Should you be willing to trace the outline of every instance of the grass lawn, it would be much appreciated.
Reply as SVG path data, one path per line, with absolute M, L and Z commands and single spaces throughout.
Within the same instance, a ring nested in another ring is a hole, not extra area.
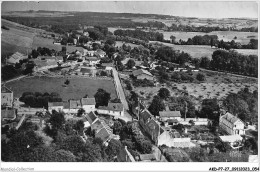
M 55 92 L 59 93 L 61 97 L 64 101 L 71 99 L 79 99 L 83 97 L 84 97 L 87 93 L 89 97 L 93 97 L 94 95 L 97 91 L 97 89 L 101 88 L 105 90 L 110 93 L 111 93 L 111 99 L 113 99 L 117 97 L 116 92 L 113 81 L 109 80 L 98 80 L 86 78 L 73 78 L 68 80 L 70 80 L 70 84 L 66 87 L 61 86 L 65 83 L 65 78 L 40 77 L 32 77 L 28 78 L 24 78 L 20 80 L 14 81 L 6 84 L 6 86 L 12 89 L 14 93 L 14 97 L 19 97 L 21 96 L 23 92 L 49 92 L 47 93 Z

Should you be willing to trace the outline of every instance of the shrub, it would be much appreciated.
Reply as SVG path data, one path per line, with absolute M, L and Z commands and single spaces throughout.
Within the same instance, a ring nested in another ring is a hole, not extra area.
M 205 79 L 206 79 L 204 74 L 200 73 L 198 73 L 196 77 L 197 80 L 201 81 L 205 81 Z

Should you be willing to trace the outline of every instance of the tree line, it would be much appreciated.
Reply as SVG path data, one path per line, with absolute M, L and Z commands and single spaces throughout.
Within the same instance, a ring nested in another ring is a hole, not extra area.
M 114 35 L 119 36 L 125 36 L 123 37 L 128 36 L 134 38 L 135 38 L 146 41 L 146 42 L 151 41 L 163 41 L 164 39 L 164 37 L 162 33 L 156 32 L 147 32 L 136 29 L 137 30 L 123 30 L 119 29 L 114 31 Z
M 192 26 L 182 25 L 172 24 L 172 26 L 168 27 L 168 30 L 171 31 L 176 31 L 193 32 L 205 32 L 207 33 L 215 31 L 232 31 L 249 32 L 258 32 L 258 28 L 256 27 L 244 28 L 238 29 L 230 27 L 225 27 L 227 28 L 222 27 L 222 28 L 218 26 L 214 27 L 206 26 Z
M 218 40 L 218 36 L 216 35 L 207 35 L 201 36 L 197 35 L 192 38 L 188 38 L 188 40 L 186 41 L 180 39 L 177 43 L 176 38 L 177 37 L 171 36 L 171 39 L 172 43 L 179 45 L 209 45 L 212 47 L 214 46 L 219 48 L 222 49 L 230 50 L 231 49 L 257 49 L 258 47 L 258 40 L 256 39 L 250 39 L 250 41 L 248 44 L 242 45 L 241 43 L 237 42 L 234 41 L 236 40 L 228 41 Z

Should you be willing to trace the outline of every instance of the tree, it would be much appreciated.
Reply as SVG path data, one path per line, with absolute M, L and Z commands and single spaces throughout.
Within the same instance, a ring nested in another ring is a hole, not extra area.
M 217 122 L 219 121 L 219 110 L 220 110 L 217 99 L 204 99 L 202 103 L 202 107 L 200 112 L 200 116 L 198 116 L 204 118 L 206 117 L 213 120 Z
M 126 65 L 127 65 L 128 69 L 132 69 L 135 65 L 135 61 L 133 59 L 129 59 Z
M 64 84 L 69 85 L 70 81 L 67 79 L 64 83 Z
M 96 103 L 96 107 L 103 106 L 107 106 L 110 99 L 111 99 L 110 94 L 111 93 L 109 93 L 104 90 L 99 88 L 97 91 L 98 92 L 94 95 Z
M 2 153 L 2 160 L 8 162 L 12 161 L 17 162 L 23 162 L 27 160 L 28 156 L 33 149 L 43 144 L 42 139 L 41 137 L 37 136 L 33 130 L 29 129 L 24 129 L 22 130 L 17 131 L 19 132 L 14 133 L 7 144 L 2 144 L 2 149 L 1 147 Z
M 80 117 L 85 113 L 85 110 L 82 108 L 81 107 L 78 111 L 77 116 Z
M 78 120 L 80 121 L 77 121 L 74 128 L 80 133 L 82 133 L 84 128 L 84 122 L 82 120 Z
M 171 42 L 172 43 L 174 44 L 176 40 L 176 37 L 172 35 L 170 36 Z
M 62 150 L 55 151 L 52 156 L 53 162 L 76 162 L 76 157 L 69 151 L 64 150 L 60 149 Z
M 200 81 L 205 81 L 205 79 L 206 79 L 204 74 L 202 73 L 198 73 L 196 77 L 197 80 Z
M 113 133 L 117 135 L 121 132 L 122 126 L 121 122 L 117 121 L 115 121 L 113 127 Z
M 210 59 L 207 57 L 202 57 L 200 63 L 200 67 L 202 68 L 206 68 L 206 69 L 210 67 Z
M 64 141 L 64 142 L 61 143 L 60 148 L 71 152 L 75 155 L 77 155 L 78 154 L 84 150 L 85 144 L 81 137 L 77 135 L 73 135 L 66 137 Z
M 159 98 L 166 99 L 170 96 L 170 91 L 166 88 L 160 88 L 158 95 L 161 97 Z
M 212 48 L 214 45 L 214 41 L 212 37 L 210 40 L 210 44 Z
M 122 145 L 120 141 L 119 140 L 111 139 L 109 143 L 107 149 L 106 147 L 106 152 L 110 159 L 111 159 L 115 156 L 116 156 L 118 152 L 119 152 L 122 147 Z
M 162 100 L 159 96 L 154 96 L 151 104 L 148 109 L 154 116 L 159 116 L 159 111 L 161 111 L 165 110 L 165 106 Z
M 51 125 L 53 130 L 63 129 L 61 128 L 63 128 L 63 124 L 65 123 L 64 113 L 62 112 L 58 112 L 54 110 L 53 111 L 51 117 L 49 120 L 49 121 Z
M 143 154 L 150 154 L 152 151 L 152 145 L 150 141 L 148 140 L 144 140 L 146 141 L 141 142 L 141 149 Z

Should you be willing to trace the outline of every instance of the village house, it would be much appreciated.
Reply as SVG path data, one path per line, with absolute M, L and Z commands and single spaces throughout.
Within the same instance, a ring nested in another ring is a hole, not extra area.
M 92 111 L 86 115 L 86 117 L 88 121 L 89 125 L 87 123 L 86 126 L 90 126 L 92 131 L 94 131 L 95 135 L 96 138 L 100 138 L 103 142 L 105 145 L 109 145 L 108 144 L 111 139 L 119 139 L 119 136 L 113 134 L 113 131 L 104 120 L 102 120 L 96 116 L 98 115 L 94 114 L 96 113 Z
M 96 106 L 95 98 L 82 98 L 81 100 L 82 108 L 86 111 L 84 112 L 88 113 L 95 110 L 95 104 Z
M 48 102 L 48 111 L 51 112 L 54 110 L 58 112 L 63 110 L 63 102 Z
M 63 111 L 65 113 L 77 114 L 79 109 L 84 109 L 86 113 L 88 113 L 95 110 L 95 104 L 96 106 L 95 98 L 82 98 L 79 100 L 70 100 L 67 102 L 48 102 L 48 111 L 56 110 L 57 111 Z
M 122 103 L 108 103 L 108 106 L 100 106 L 97 108 L 97 112 L 100 114 L 104 114 L 111 115 L 116 117 L 117 116 L 124 116 L 124 108 Z
M 20 63 L 18 62 L 21 60 L 26 59 L 29 57 L 19 52 L 17 52 L 15 53 L 7 59 L 7 63 L 12 64 Z
M 13 92 L 5 86 L 3 84 L 1 87 L 1 106 L 4 107 L 12 107 L 13 105 Z
M 164 145 L 166 145 L 170 147 L 183 147 L 181 148 L 190 147 L 194 147 L 195 145 L 191 142 L 190 138 L 182 138 L 178 136 L 180 135 L 173 131 L 168 131 L 162 128 L 159 123 L 152 115 L 147 109 L 146 109 L 142 111 L 139 116 L 139 123 L 145 132 L 157 146 Z
M 100 58 L 104 58 L 106 54 L 103 50 L 99 49 L 97 49 L 95 53 L 94 53 L 96 57 Z
M 146 79 L 152 81 L 154 80 L 154 78 L 152 74 L 146 70 L 140 69 L 138 70 L 136 70 L 132 72 L 133 76 L 137 78 L 138 79 L 142 79 L 140 80 Z
M 159 117 L 160 121 L 165 122 L 163 123 L 168 123 L 168 125 L 173 125 L 173 123 L 178 123 L 178 122 L 181 118 L 181 116 L 180 111 L 159 111 Z
M 245 125 L 243 121 L 235 116 L 227 112 L 225 115 L 220 116 L 219 121 L 219 126 L 230 135 L 241 135 L 245 134 Z
M 85 57 L 85 60 L 90 64 L 88 65 L 95 66 L 99 63 L 100 63 L 100 59 L 99 59 L 96 57 Z
M 87 56 L 92 57 L 94 56 L 96 51 L 90 50 L 92 51 L 90 51 L 86 49 L 84 49 L 83 52 L 83 56 Z

